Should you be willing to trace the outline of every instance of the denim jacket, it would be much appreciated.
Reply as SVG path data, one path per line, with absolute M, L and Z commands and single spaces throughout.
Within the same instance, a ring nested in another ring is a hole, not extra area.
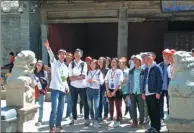
M 142 90 L 143 88 L 143 94 L 145 94 L 145 89 L 147 77 L 148 75 L 148 91 L 151 93 L 158 93 L 160 94 L 162 90 L 163 81 L 162 77 L 161 70 L 158 65 L 153 65 L 150 69 L 149 73 L 148 70 L 148 68 L 145 69 L 145 72 L 143 84 Z
M 135 67 L 129 71 L 128 77 L 126 85 L 128 89 L 129 94 L 132 94 L 133 93 L 134 85 L 134 75 Z M 140 80 L 139 78 L 140 82 L 140 92 L 141 94 L 144 87 L 144 82 L 145 72 L 142 68 L 140 74 Z
M 164 78 L 164 62 L 162 62 L 157 65 L 161 68 L 162 76 L 163 80 Z M 168 78 L 167 83 L 168 87 L 169 85 L 170 79 L 167 74 L 167 80 Z M 168 66 L 169 66 L 169 65 L 168 64 Z

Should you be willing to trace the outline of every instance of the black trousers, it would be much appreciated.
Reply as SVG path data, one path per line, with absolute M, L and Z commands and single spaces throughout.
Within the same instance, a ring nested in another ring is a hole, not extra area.
M 163 119 L 164 119 L 164 98 L 165 96 L 167 100 L 166 101 L 168 112 L 169 115 L 169 99 L 168 90 L 163 90 L 161 95 L 160 102 L 160 118 Z
M 73 119 L 76 120 L 77 120 L 77 104 L 78 94 L 80 95 L 81 101 L 84 107 L 84 119 L 89 119 L 89 109 L 88 105 L 86 92 L 87 88 L 76 88 L 72 86 L 71 85 L 71 89 L 72 105 L 72 111 Z
M 160 131 L 161 127 L 160 112 L 160 100 L 156 98 L 156 94 L 152 95 L 146 96 L 146 101 L 148 109 L 148 114 L 150 118 L 151 122 L 151 127 L 155 128 L 157 131 Z

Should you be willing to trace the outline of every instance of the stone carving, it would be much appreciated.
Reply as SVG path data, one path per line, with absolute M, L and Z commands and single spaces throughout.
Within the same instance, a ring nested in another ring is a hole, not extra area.
M 20 106 L 24 106 L 24 105 L 33 103 L 34 101 L 34 85 L 35 87 L 34 81 L 34 77 L 32 76 L 33 74 L 34 66 L 36 62 L 35 54 L 31 51 L 27 50 L 22 50 L 16 57 L 14 63 L 14 67 L 13 67 L 11 75 L 7 78 L 7 82 L 6 101 L 8 105 Z
M 169 88 L 169 92 L 170 96 L 175 97 L 186 97 L 184 98 L 193 97 L 194 99 L 194 59 L 189 52 L 181 51 L 177 51 L 173 56 L 175 65 L 174 76 L 174 77 L 170 83 Z
M 7 1 L 9 0 L 3 0 L 1 3 L 1 7 L 4 12 L 10 12 L 12 10 L 17 10 L 19 6 L 19 1 L 17 0 L 13 0 Z
M 190 52 L 181 51 L 177 51 L 173 56 L 175 69 L 174 72 L 174 76 L 169 85 L 169 109 L 170 113 L 168 118 L 166 122 L 167 127 L 170 132 L 193 132 L 194 130 L 194 112 L 193 114 L 194 108 L 194 62 L 194 58 L 192 57 Z

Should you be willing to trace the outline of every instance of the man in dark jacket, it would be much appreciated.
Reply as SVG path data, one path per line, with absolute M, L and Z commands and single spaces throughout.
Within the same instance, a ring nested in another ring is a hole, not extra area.
M 163 82 L 160 68 L 159 67 L 159 66 L 154 63 L 154 60 L 152 55 L 148 53 L 145 57 L 145 61 L 147 62 L 148 66 L 145 70 L 145 76 L 143 85 L 142 89 L 143 91 L 142 98 L 145 99 L 148 107 L 148 114 L 150 118 L 151 122 L 151 128 L 146 132 L 160 132 L 161 125 L 160 116 L 160 97 L 162 90 L 162 86 Z
M 162 52 L 163 54 L 163 62 L 160 63 L 159 66 L 161 68 L 163 81 L 162 91 L 160 101 L 160 108 L 161 120 L 164 120 L 164 99 L 165 95 L 167 100 L 166 101 L 166 102 L 168 110 L 168 115 L 169 113 L 169 103 L 168 88 L 170 79 L 168 78 L 168 74 L 167 69 L 169 65 L 168 58 L 168 57 L 171 53 L 172 52 L 168 49 L 166 49 Z

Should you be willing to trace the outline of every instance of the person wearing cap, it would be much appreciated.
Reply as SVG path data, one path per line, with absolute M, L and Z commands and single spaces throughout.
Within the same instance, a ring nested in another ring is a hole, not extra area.
M 129 66 L 129 68 L 130 70 L 134 68 L 134 64 L 133 59 L 135 55 L 132 55 L 129 61 L 128 60 Z
M 160 95 L 162 91 L 162 85 L 163 83 L 161 71 L 158 65 L 154 63 L 154 59 L 152 54 L 147 53 L 145 57 L 145 61 L 148 63 L 148 67 L 145 70 L 144 81 L 142 87 L 142 98 L 145 99 L 147 104 L 149 117 L 151 122 L 151 128 L 150 128 L 145 132 L 160 132 L 161 127 L 160 112 Z
M 167 69 L 169 65 L 169 61 L 168 60 L 169 56 L 171 56 L 171 51 L 169 49 L 165 49 L 165 51 L 164 49 L 162 53 L 163 55 L 163 62 L 162 62 L 158 64 L 161 69 L 162 73 L 163 83 L 162 91 L 160 101 L 160 107 L 161 119 L 163 122 L 164 118 L 164 98 L 165 96 L 167 100 L 166 101 L 167 106 L 168 110 L 168 115 L 169 113 L 169 102 L 168 89 L 170 78 L 169 80 Z
M 51 71 L 51 80 L 49 88 L 50 88 L 51 92 L 51 110 L 49 122 L 50 132 L 54 132 L 57 130 L 62 130 L 61 123 L 64 109 L 65 95 L 65 94 L 69 93 L 69 87 L 67 82 L 68 74 L 69 70 L 64 61 L 66 57 L 66 52 L 64 49 L 60 49 L 57 53 L 58 60 L 56 60 L 54 55 L 51 49 L 48 41 L 47 40 L 44 44 L 48 52 L 50 57 Z
M 141 67 L 141 65 L 142 59 L 140 55 L 135 55 L 133 59 L 134 63 L 134 68 L 129 71 L 128 77 L 126 85 L 127 85 L 129 96 L 126 97 L 126 99 L 131 99 L 131 103 L 132 117 L 133 122 L 131 126 L 132 127 L 136 127 L 138 126 L 137 115 L 137 104 L 138 106 L 140 116 L 139 120 L 139 124 L 143 124 L 144 120 L 144 100 L 142 98 L 142 94 L 141 87 L 143 84 L 144 75 L 144 71 Z
M 36 81 L 35 92 L 35 102 L 38 103 L 39 107 L 38 116 L 38 122 L 36 122 L 36 126 L 40 126 L 42 124 L 43 112 L 44 101 L 45 95 L 47 91 L 48 79 L 48 74 L 46 70 L 45 71 L 45 66 L 43 61 L 40 60 L 39 59 L 35 65 L 34 75 L 36 80 L 35 83 Z
M 89 121 L 89 109 L 88 105 L 86 92 L 87 88 L 86 82 L 87 70 L 87 65 L 83 60 L 82 62 L 81 58 L 83 55 L 83 51 L 80 49 L 76 49 L 74 52 L 74 58 L 75 58 L 69 65 L 69 73 L 70 85 L 72 100 L 72 112 L 73 118 L 70 122 L 69 125 L 74 125 L 74 124 L 77 119 L 77 105 L 78 93 L 80 97 L 80 99 L 84 106 L 84 117 L 85 121 L 84 125 L 87 126 L 89 126 L 90 122 Z
M 172 53 L 168 56 L 168 60 L 170 64 L 167 69 L 168 75 L 168 76 L 171 80 L 174 76 L 174 63 L 173 54 L 177 51 L 173 49 L 170 50 L 171 52 Z
M 88 71 L 90 70 L 90 66 L 92 59 L 90 56 L 87 56 L 85 59 L 86 65 L 87 63 Z

